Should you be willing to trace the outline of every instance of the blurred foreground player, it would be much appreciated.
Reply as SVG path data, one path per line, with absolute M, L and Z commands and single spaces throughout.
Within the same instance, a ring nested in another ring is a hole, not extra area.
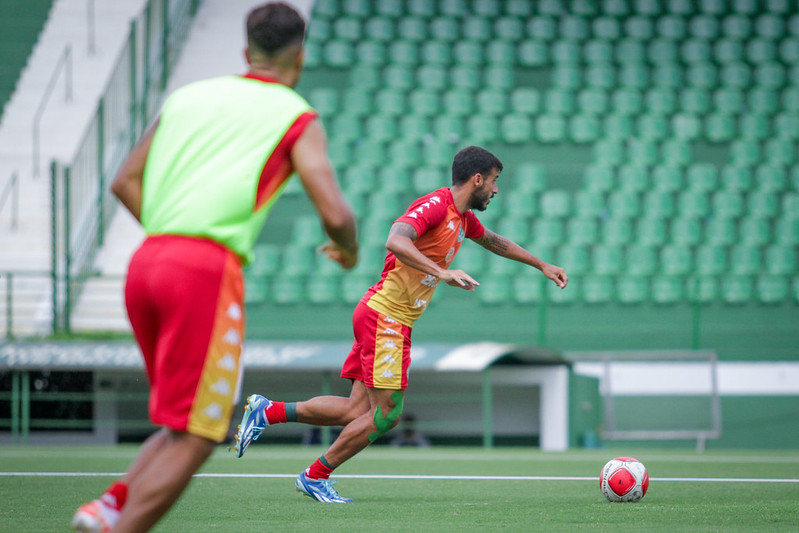
M 326 452 L 296 479 L 297 491 L 322 502 L 348 503 L 353 500 L 339 496 L 329 479 L 331 472 L 396 425 L 402 412 L 409 364 L 412 326 L 425 310 L 439 281 L 458 288 L 474 291 L 479 283 L 463 270 L 448 269 L 464 239 L 468 237 L 495 254 L 524 263 L 538 269 L 561 288 L 566 287 L 568 280 L 563 268 L 546 263 L 515 243 L 485 228 L 473 213 L 473 209 L 483 211 L 498 192 L 497 179 L 503 166 L 494 155 L 480 147 L 470 146 L 457 153 L 452 166 L 452 186 L 439 189 L 416 200 L 393 224 L 386 243 L 388 251 L 380 281 L 369 288 L 355 309 L 353 316 L 354 344 L 344 363 L 341 376 L 352 381 L 350 398 L 330 396 L 318 397 L 299 403 L 273 402 L 258 394 L 250 395 L 236 438 L 236 453 L 240 458 L 252 440 L 257 439 L 268 424 L 297 422 L 321 426 L 344 426 L 340 435 Z
M 110 188 L 143 226 L 148 236 L 129 264 L 125 293 L 128 316 L 144 358 L 150 388 L 150 420 L 161 428 L 147 440 L 128 472 L 98 499 L 83 505 L 76 513 L 72 525 L 81 532 L 143 532 L 152 528 L 174 503 L 217 444 L 226 437 L 235 403 L 238 399 L 243 368 L 241 357 L 244 323 L 242 264 L 249 262 L 254 244 L 270 209 L 293 171 L 297 172 L 331 240 L 323 249 L 329 257 L 349 269 L 357 262 L 356 223 L 352 212 L 342 195 L 328 159 L 325 134 L 311 107 L 293 89 L 301 73 L 305 22 L 289 5 L 274 3 L 255 8 L 247 17 L 248 47 L 245 54 L 251 70 L 246 75 L 221 77 L 191 84 L 175 92 L 165 103 L 159 119 L 129 156 Z

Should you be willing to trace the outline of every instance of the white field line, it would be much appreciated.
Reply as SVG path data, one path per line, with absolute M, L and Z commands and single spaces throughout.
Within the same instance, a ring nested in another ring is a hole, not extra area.
M 585 481 L 598 482 L 598 477 L 568 476 L 503 476 L 437 475 L 374 475 L 342 474 L 334 477 L 342 479 L 383 479 L 406 480 L 464 480 L 487 481 Z M 699 482 L 722 483 L 799 483 L 799 479 L 777 478 L 698 478 L 676 477 L 674 478 L 649 478 L 656 482 Z M 0 472 L 0 477 L 120 477 L 124 473 L 84 472 Z M 240 473 L 202 473 L 193 476 L 199 478 L 295 478 L 297 474 Z

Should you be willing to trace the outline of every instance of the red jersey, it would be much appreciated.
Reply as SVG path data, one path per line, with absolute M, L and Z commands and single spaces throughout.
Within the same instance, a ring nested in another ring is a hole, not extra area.
M 394 222 L 408 223 L 416 230 L 418 238 L 413 242 L 420 252 L 443 268 L 448 268 L 465 238 L 480 238 L 486 230 L 471 210 L 462 214 L 456 208 L 449 187 L 444 187 L 419 198 L 411 204 L 405 213 Z M 402 263 L 392 252 L 388 252 L 380 281 L 368 289 L 363 299 L 369 307 L 407 326 L 412 326 L 425 310 L 439 280 L 435 277 Z

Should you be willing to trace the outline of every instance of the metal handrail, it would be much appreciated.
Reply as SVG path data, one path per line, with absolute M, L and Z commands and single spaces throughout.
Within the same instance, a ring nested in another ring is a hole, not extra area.
M 0 214 L 9 198 L 11 198 L 11 229 L 15 231 L 17 228 L 19 196 L 19 186 L 18 173 L 14 172 L 9 180 L 0 194 Z
M 37 179 L 40 175 L 40 122 L 50 96 L 61 73 L 62 67 L 65 71 L 65 102 L 69 104 L 72 100 L 73 91 L 72 68 L 72 50 L 71 45 L 67 44 L 64 49 L 54 69 L 33 119 L 33 177 Z

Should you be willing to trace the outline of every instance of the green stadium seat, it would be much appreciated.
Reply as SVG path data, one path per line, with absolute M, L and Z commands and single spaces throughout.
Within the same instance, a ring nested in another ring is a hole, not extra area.
M 384 81 L 381 76 L 381 71 L 377 67 L 368 65 L 359 64 L 350 69 L 349 74 L 349 78 L 351 86 L 358 89 L 349 89 L 342 94 L 343 103 L 345 107 L 344 110 L 350 114 L 352 109 L 360 116 L 371 113 L 371 105 L 365 112 L 358 104 L 359 97 L 366 95 L 371 96 L 372 92 L 384 87 Z
M 348 17 L 344 17 L 338 19 L 333 22 L 333 33 L 335 37 L 343 41 L 354 43 L 360 41 L 363 35 L 361 21 L 357 19 Z
M 799 218 L 799 183 L 795 183 L 799 178 L 799 168 L 794 167 L 793 171 L 794 189 L 797 192 L 787 192 L 782 197 L 782 216 L 788 218 Z
M 671 138 L 662 143 L 661 148 L 661 159 L 670 164 L 676 166 L 686 166 L 693 162 L 693 157 L 692 144 L 683 139 L 677 139 Z
M 673 193 L 656 189 L 651 189 L 644 193 L 641 213 L 648 218 L 653 219 L 660 219 L 669 218 L 675 214 L 675 205 Z
M 526 218 L 505 216 L 500 218 L 496 228 L 496 232 L 505 237 L 517 243 L 527 241 L 530 236 L 531 225 Z
M 657 34 L 662 38 L 680 42 L 687 36 L 687 26 L 686 19 L 682 17 L 670 15 L 666 15 L 657 18 L 656 27 L 657 25 Z
M 528 19 L 527 26 L 527 35 L 535 40 L 544 41 L 552 41 L 557 36 L 557 26 L 555 21 L 553 18 L 545 16 L 533 16 Z
M 637 138 L 652 141 L 661 141 L 669 135 L 669 121 L 666 116 L 651 114 L 645 114 L 637 118 L 636 130 L 638 134 Z
M 608 111 L 608 96 L 605 90 L 595 88 L 588 88 L 580 91 L 577 95 L 577 99 L 578 107 L 582 113 L 590 115 L 601 115 Z
M 737 218 L 744 214 L 745 202 L 742 194 L 732 191 L 724 190 L 720 190 L 713 193 L 711 199 L 712 211 L 715 216 L 722 218 Z
M 697 114 L 689 113 L 677 113 L 671 117 L 671 128 L 674 138 L 680 141 L 690 140 L 691 141 L 698 139 L 702 133 L 702 121 Z
M 727 270 L 727 259 L 726 250 L 723 246 L 715 245 L 697 247 L 696 256 L 696 270 L 700 275 L 705 276 L 719 275 L 723 273 Z
M 346 68 L 354 65 L 355 56 L 353 46 L 348 42 L 337 40 L 330 40 L 325 46 L 323 52 L 323 60 L 326 65 L 331 68 Z
M 453 44 L 453 59 L 455 63 L 468 66 L 478 66 L 482 65 L 485 59 L 484 54 L 484 50 L 481 44 L 477 42 L 467 41 L 461 41 Z
M 567 14 L 560 18 L 558 32 L 559 36 L 563 39 L 571 41 L 579 41 L 586 40 L 590 35 L 590 26 L 589 19 L 585 17 Z
M 443 67 L 435 65 L 423 65 L 418 69 L 417 76 L 419 87 L 438 91 L 444 91 L 449 85 L 449 81 L 448 70 Z
M 717 300 L 719 295 L 719 283 L 717 277 L 710 277 L 706 276 L 702 277 L 697 277 L 688 278 L 685 283 L 686 294 L 690 302 L 697 303 L 708 304 Z
M 641 209 L 639 195 L 636 190 L 623 188 L 611 192 L 608 198 L 608 210 L 611 217 L 608 221 L 615 219 L 629 219 L 637 217 L 641 213 Z
M 710 203 L 707 195 L 704 191 L 695 189 L 689 189 L 678 194 L 678 214 L 680 217 L 693 218 L 702 218 L 710 214 Z
M 540 110 L 540 97 L 539 93 L 535 88 L 529 87 L 518 87 L 510 95 L 510 108 L 515 114 L 530 115 L 536 115 Z
M 432 40 L 449 43 L 456 42 L 460 37 L 460 27 L 456 19 L 443 16 L 431 19 L 429 27 Z
M 756 290 L 758 301 L 763 304 L 779 304 L 784 302 L 790 297 L 790 285 L 787 277 L 779 276 L 758 277 L 756 284 Z
M 799 112 L 799 87 L 793 86 L 788 86 L 782 92 L 780 98 L 782 109 L 787 112 L 795 113 Z
M 601 245 L 594 248 L 592 252 L 592 268 L 594 273 L 605 276 L 619 275 L 622 271 L 624 263 L 624 256 L 621 245 Z
M 561 40 L 555 40 L 550 47 L 551 58 L 552 62 L 557 65 L 566 64 L 577 64 L 581 61 L 582 55 L 579 43 L 571 41 Z
M 666 87 L 678 90 L 684 87 L 688 80 L 681 66 L 677 64 L 666 63 L 666 64 L 657 65 L 652 72 L 652 83 L 657 86 Z M 701 87 L 697 84 L 692 84 L 697 87 Z
M 506 14 L 515 17 L 526 18 L 533 14 L 533 7 L 528 0 L 505 0 L 503 3 L 504 9 Z
M 378 166 L 384 163 L 385 159 L 387 159 L 385 143 L 376 140 L 368 139 L 362 139 L 354 146 L 353 155 L 353 160 L 368 165 Z M 336 159 L 336 153 L 331 151 L 332 157 Z
M 606 139 L 626 140 L 633 136 L 633 122 L 631 117 L 617 114 L 608 114 L 603 121 L 603 132 Z
M 487 87 L 501 89 L 507 93 L 516 86 L 515 68 L 505 65 L 492 65 L 485 68 L 483 80 Z
M 760 64 L 756 67 L 754 77 L 758 84 L 762 87 L 770 89 L 781 89 L 786 82 L 787 76 L 786 69 L 782 64 L 775 61 Z
M 666 162 L 663 164 L 654 166 L 652 173 L 652 183 L 655 191 L 664 192 L 675 192 L 679 190 L 683 187 L 683 168 Z
M 616 71 L 613 66 L 606 64 L 595 64 L 587 67 L 585 74 L 585 81 L 589 87 L 598 88 L 608 90 L 615 87 L 617 81 L 616 76 Z
M 414 89 L 417 85 L 414 78 L 414 70 L 406 65 L 388 65 L 383 72 L 384 85 L 377 94 L 387 91 L 404 92 Z M 378 104 L 375 108 L 381 109 Z
M 488 44 L 485 51 L 485 58 L 487 63 L 491 65 L 500 65 L 513 66 L 516 62 L 516 47 L 514 43 L 508 40 L 497 40 Z
M 376 187 L 376 170 L 374 166 L 361 163 L 357 163 L 346 168 L 342 174 L 342 188 L 349 194 L 371 193 Z
M 467 15 L 462 19 L 461 26 L 461 35 L 468 36 L 468 40 L 480 42 L 487 42 L 492 38 L 490 21 L 484 17 L 482 17 Z
M 536 135 L 537 139 L 542 143 L 557 143 L 562 141 L 566 135 L 566 120 L 561 115 L 545 113 L 537 117 L 535 125 Z
M 614 179 L 615 171 L 613 165 L 606 162 L 601 162 L 595 164 L 589 165 L 586 169 L 584 177 L 584 183 L 586 191 L 590 194 L 595 195 L 601 195 L 609 191 L 615 186 Z
M 472 115 L 475 111 L 475 100 L 473 94 L 469 91 L 458 89 L 457 88 L 443 93 L 444 108 L 448 115 L 464 117 Z
M 647 44 L 647 59 L 654 64 L 677 64 L 679 61 L 679 48 L 676 42 L 663 39 L 654 39 Z
M 753 183 L 753 175 L 750 168 L 737 164 L 733 164 L 723 167 L 721 174 L 722 187 L 726 190 L 742 192 L 747 192 L 751 187 Z
M 647 212 L 647 216 L 638 220 L 636 227 L 636 243 L 646 246 L 662 246 L 667 241 L 667 224 L 665 219 L 651 217 L 651 213 Z
M 583 56 L 587 64 L 609 64 L 613 62 L 614 56 L 614 49 L 612 44 L 610 41 L 595 35 L 597 38 L 587 41 L 583 46 Z
M 748 212 L 750 216 L 764 218 L 772 218 L 777 215 L 779 208 L 779 198 L 777 194 L 771 191 L 766 190 L 756 189 L 748 195 Z
M 722 114 L 737 115 L 743 112 L 746 106 L 746 101 L 742 90 L 735 88 L 725 86 L 716 90 L 713 94 L 713 100 L 716 111 Z
M 536 40 L 524 40 L 518 45 L 517 54 L 517 59 L 520 65 L 526 67 L 540 67 L 546 65 L 549 60 L 549 50 L 546 43 Z
M 693 14 L 696 8 L 696 3 L 692 0 L 669 0 L 666 6 L 667 12 L 672 14 L 685 16 Z
M 569 219 L 567 223 L 567 239 L 570 244 L 579 245 L 589 245 L 595 243 L 598 237 L 598 224 L 596 218 L 588 216 L 584 213 L 578 211 L 576 218 Z
M 600 121 L 597 117 L 589 115 L 575 115 L 570 119 L 569 130 L 571 140 L 577 144 L 584 144 L 596 142 L 600 135 L 601 125 Z
M 495 19 L 494 24 L 494 35 L 499 38 L 515 43 L 524 38 L 525 34 L 525 29 L 523 19 L 515 16 L 504 16 Z
M 590 190 L 580 190 L 575 192 L 574 197 L 574 212 L 577 217 L 599 217 L 605 214 L 606 210 L 604 200 L 602 195 Z
M 561 64 L 553 67 L 552 71 L 553 87 L 550 91 L 573 91 L 583 87 L 583 69 L 574 64 Z
M 702 42 L 712 41 L 718 38 L 720 34 L 720 26 L 718 18 L 714 16 L 702 15 L 693 17 L 690 21 L 689 28 L 691 35 Z
M 748 303 L 752 299 L 753 288 L 752 279 L 747 276 L 726 276 L 722 279 L 721 286 L 721 295 L 724 302 L 728 304 L 737 305 Z
M 511 193 L 504 196 L 504 207 L 507 215 L 517 217 L 530 218 L 537 213 L 537 203 L 535 191 L 530 190 L 520 190 L 511 186 L 503 185 L 502 189 L 506 188 Z
M 759 113 L 749 113 L 740 116 L 740 126 L 741 138 L 747 140 L 761 141 L 771 136 L 771 121 L 769 116 Z
M 624 32 L 628 37 L 642 41 L 647 41 L 653 38 L 655 34 L 653 21 L 651 17 L 632 16 L 625 19 L 623 23 L 624 28 Z
M 365 40 L 356 45 L 356 54 L 357 62 L 362 65 L 372 66 L 377 68 L 381 67 L 386 63 L 387 59 L 386 49 L 384 44 L 380 42 L 369 40 Z
M 279 246 L 272 244 L 258 243 L 253 247 L 254 259 L 248 269 L 248 273 L 255 279 L 260 279 L 268 275 L 276 273 L 279 270 L 281 253 Z
M 427 22 L 423 19 L 418 17 L 403 17 L 398 19 L 397 26 L 397 35 L 398 35 L 405 39 L 416 42 L 425 42 L 429 37 Z
M 266 277 L 249 276 L 245 272 L 245 304 L 251 305 L 264 303 L 267 299 L 268 287 L 269 283 Z
M 613 278 L 608 276 L 588 275 L 582 278 L 581 288 L 584 301 L 589 304 L 603 304 L 611 301 L 614 294 L 614 289 Z
M 383 167 L 380 171 L 380 186 L 392 191 L 399 192 L 405 192 L 410 190 L 410 181 L 408 177 L 410 168 L 415 168 L 421 158 L 421 150 L 419 141 L 415 140 L 402 139 L 388 144 L 389 167 Z M 387 177 L 392 179 L 386 182 Z
M 380 16 L 392 19 L 400 17 L 405 14 L 403 3 L 397 0 L 390 0 L 392 1 L 376 2 L 375 5 L 375 13 Z
M 557 263 L 565 268 L 570 275 L 581 275 L 590 271 L 591 261 L 589 250 L 587 246 L 570 244 L 558 247 L 554 259 Z
M 388 57 L 391 64 L 413 68 L 420 63 L 420 59 L 419 46 L 414 42 L 406 40 L 397 40 L 389 44 L 388 49 Z
M 368 0 L 341 0 L 341 9 L 344 14 L 354 17 L 363 18 L 367 18 L 372 14 L 371 9 L 371 2 Z
M 612 107 L 615 112 L 621 115 L 635 115 L 639 113 L 643 110 L 643 97 L 641 93 L 634 89 L 616 89 L 611 95 L 612 103 Z
M 661 305 L 670 305 L 680 303 L 685 295 L 683 294 L 684 284 L 681 278 L 672 276 L 659 276 L 652 279 L 651 284 L 651 296 L 654 303 Z
M 790 65 L 799 62 L 799 39 L 792 37 L 781 40 L 779 47 L 779 58 L 786 64 Z
M 744 243 L 737 244 L 730 249 L 730 273 L 738 275 L 750 275 L 757 274 L 761 271 L 762 267 L 760 245 L 756 243 Z
M 747 41 L 745 49 L 746 59 L 753 64 L 758 64 L 773 61 L 777 59 L 777 48 L 775 43 L 769 40 L 756 38 Z
M 551 246 L 561 244 L 564 238 L 564 229 L 562 220 L 557 219 L 536 219 L 533 223 L 533 242 L 540 246 Z
M 364 33 L 369 39 L 385 43 L 393 41 L 396 35 L 394 22 L 390 18 L 374 16 L 367 19 L 364 23 Z
M 714 45 L 713 56 L 714 60 L 720 64 L 737 63 L 744 61 L 744 47 L 742 41 L 724 38 L 716 41 Z
M 425 0 L 408 0 L 407 5 L 407 10 L 408 14 L 424 18 L 430 18 L 436 14 L 435 4 Z
M 797 270 L 796 248 L 790 246 L 778 244 L 774 244 L 766 248 L 765 253 L 765 266 L 768 273 L 774 275 L 789 275 L 796 274 Z
M 645 65 L 647 58 L 647 50 L 645 44 L 635 39 L 625 38 L 616 41 L 614 55 L 618 64 L 630 64 Z
M 752 71 L 748 65 L 742 62 L 733 62 L 722 65 L 720 72 L 720 86 L 736 89 L 744 90 L 750 87 L 752 83 Z
M 348 304 L 353 305 L 361 299 L 368 288 L 377 281 L 375 274 L 376 270 L 371 274 L 349 274 L 342 277 L 341 284 L 341 292 L 340 296 L 343 301 Z
M 505 92 L 495 89 L 484 89 L 477 93 L 477 107 L 480 111 L 482 113 L 501 116 L 506 114 L 509 110 L 508 96 Z
M 661 2 L 658 0 L 636 0 L 634 3 L 634 11 L 640 15 L 655 16 L 661 14 Z
M 531 304 L 535 304 L 541 302 L 544 297 L 544 292 L 545 288 L 542 280 L 529 274 L 521 274 L 514 277 L 512 283 L 513 299 L 516 303 L 524 305 Z
M 332 29 L 330 21 L 320 18 L 314 18 L 308 26 L 306 40 L 307 38 L 307 44 L 316 44 L 323 43 L 332 38 Z
M 627 149 L 628 155 L 628 159 L 632 164 L 639 165 L 651 166 L 658 162 L 659 156 L 658 146 L 654 140 L 644 139 L 634 139 L 629 142 Z
M 729 114 L 715 112 L 706 116 L 704 128 L 706 138 L 711 142 L 716 143 L 725 143 L 734 139 L 737 133 L 736 128 L 736 122 L 734 116 Z
M 502 139 L 509 144 L 516 144 L 527 143 L 532 139 L 533 125 L 532 121 L 529 117 L 514 115 L 507 115 L 502 119 L 501 126 Z
M 600 9 L 605 14 L 617 17 L 625 16 L 630 14 L 630 9 L 627 0 L 602 0 Z
M 645 303 L 649 297 L 649 287 L 648 278 L 644 277 L 639 277 L 622 276 L 617 279 L 616 288 L 616 295 L 620 303 L 624 304 L 633 305 Z
M 395 139 L 398 134 L 397 127 L 398 123 L 394 116 L 379 115 L 375 115 L 366 119 L 366 126 L 365 131 L 368 138 L 377 141 L 387 141 Z
M 663 88 L 653 88 L 646 92 L 644 97 L 646 108 L 649 113 L 654 113 L 660 115 L 670 115 L 677 111 L 677 96 L 675 92 L 669 89 Z
M 749 37 L 751 30 L 751 23 L 748 17 L 737 15 L 729 15 L 722 20 L 722 34 L 731 39 L 744 40 Z
M 765 146 L 765 159 L 769 164 L 758 169 L 756 176 L 759 180 L 763 178 L 773 185 L 777 184 L 785 181 L 775 174 L 775 170 L 780 166 L 786 166 L 792 164 L 795 160 L 796 153 L 795 148 L 795 144 L 792 140 L 788 140 L 781 138 L 773 138 L 766 141 Z M 767 172 L 772 175 L 761 175 L 761 169 L 771 169 Z
M 671 225 L 671 234 L 672 242 L 677 245 L 690 246 L 698 244 L 702 238 L 702 228 L 701 223 L 698 218 L 688 218 L 680 217 L 672 220 Z
M 445 168 L 452 163 L 453 154 L 457 151 L 456 148 L 449 139 L 441 138 L 428 140 L 423 144 L 423 159 L 426 164 L 436 166 L 440 168 Z M 439 187 L 449 182 L 450 180 L 439 182 Z
M 544 192 L 541 196 L 540 201 L 540 211 L 545 218 L 563 218 L 571 215 L 571 198 L 569 193 L 565 190 L 553 189 Z
M 626 154 L 625 145 L 623 141 L 619 139 L 613 139 L 601 138 L 594 145 L 593 153 L 595 162 L 607 164 L 614 166 L 620 165 L 626 158 Z
M 479 245 L 463 243 L 452 265 L 454 268 L 458 268 L 463 270 L 472 276 L 478 276 L 484 272 L 487 258 L 490 253 Z
M 499 139 L 499 130 L 500 132 L 499 122 L 496 116 L 482 113 L 478 113 L 470 117 L 467 121 L 468 138 L 473 142 L 479 144 L 490 143 Z
M 705 229 L 705 243 L 712 245 L 721 245 L 719 246 L 730 245 L 737 240 L 737 232 L 735 220 L 717 217 L 713 217 L 706 222 Z
M 450 69 L 450 82 L 448 86 L 462 90 L 476 90 L 482 86 L 480 72 L 477 68 L 469 66 L 457 65 Z
M 300 304 L 305 302 L 305 291 L 303 283 L 304 277 L 293 273 L 291 274 L 282 274 L 277 276 L 272 280 L 271 289 L 269 295 L 274 303 L 284 305 Z
M 296 218 L 293 223 L 289 243 L 294 247 L 314 247 L 323 243 L 326 239 L 321 225 L 317 217 L 313 216 L 302 216 Z M 300 253 L 298 249 L 297 253 Z
M 336 168 L 345 168 L 352 164 L 353 152 L 352 146 L 350 142 L 344 139 L 334 139 L 329 140 L 328 146 L 331 157 L 331 161 Z
M 339 0 L 317 0 L 313 6 L 313 15 L 314 19 L 332 19 L 337 17 L 340 15 L 339 6 Z
M 760 144 L 755 140 L 740 138 L 730 143 L 730 156 L 733 164 L 744 166 L 752 166 L 757 164 L 761 161 L 762 155 Z
M 501 256 L 489 252 L 486 261 L 486 272 L 489 273 L 491 278 L 497 275 L 515 275 L 522 272 L 526 267 L 521 263 L 509 260 Z
M 315 304 L 328 304 L 337 303 L 340 299 L 340 288 L 341 280 L 338 276 L 324 275 L 314 275 L 308 278 L 306 286 L 306 294 L 308 302 Z
M 541 192 L 547 187 L 546 176 L 546 170 L 541 164 L 525 161 L 520 163 L 513 171 L 514 178 L 513 185 L 513 189 L 517 192 L 521 193 L 528 192 Z
M 683 244 L 667 244 L 661 248 L 660 257 L 661 273 L 668 275 L 679 276 L 691 273 L 693 266 L 693 256 L 690 246 Z
M 454 116 L 452 115 L 440 115 L 442 106 L 441 108 L 440 96 L 438 92 L 424 89 L 412 91 L 409 95 L 409 108 L 412 113 L 417 116 L 427 117 L 446 116 Z
M 749 91 L 747 101 L 750 111 L 755 113 L 772 114 L 779 110 L 779 92 L 773 89 L 760 87 L 756 87 Z
M 653 246 L 635 244 L 627 247 L 625 261 L 625 273 L 634 276 L 648 276 L 654 274 L 658 268 L 658 264 L 657 249 Z
M 695 64 L 708 63 L 713 59 L 712 48 L 710 42 L 698 39 L 689 39 L 681 44 L 681 48 L 680 51 L 683 62 L 687 64 Z

